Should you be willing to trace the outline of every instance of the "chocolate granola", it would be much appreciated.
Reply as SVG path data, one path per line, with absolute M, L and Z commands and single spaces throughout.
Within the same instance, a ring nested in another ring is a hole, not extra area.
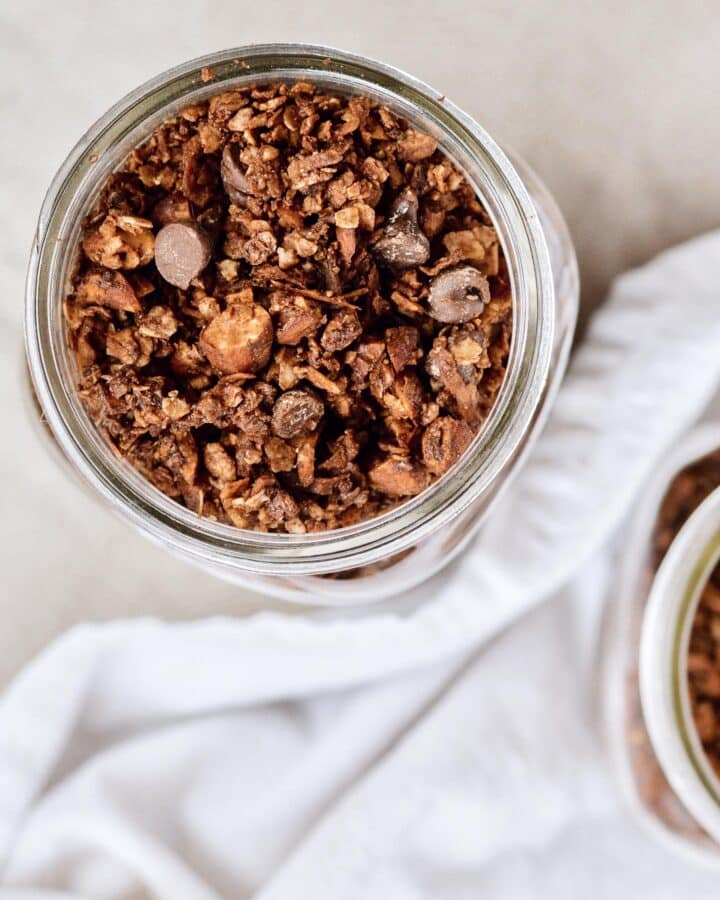
M 438 148 L 436 139 L 367 97 L 330 95 L 307 83 L 271 83 L 232 90 L 186 108 L 155 131 L 110 178 L 87 222 L 65 311 L 69 336 L 78 363 L 80 396 L 91 418 L 117 451 L 160 490 L 202 516 L 245 528 L 296 533 L 341 527 L 372 517 L 425 490 L 459 459 L 488 415 L 504 376 L 512 331 L 512 305 L 508 274 L 495 229 L 469 182 Z

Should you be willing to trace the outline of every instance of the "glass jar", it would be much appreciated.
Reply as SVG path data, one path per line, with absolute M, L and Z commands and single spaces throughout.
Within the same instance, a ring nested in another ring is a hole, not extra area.
M 26 341 L 32 384 L 48 425 L 69 463 L 114 509 L 162 546 L 222 577 L 284 598 L 338 605 L 379 599 L 405 589 L 432 575 L 466 544 L 517 468 L 545 418 L 565 368 L 577 313 L 578 275 L 572 243 L 559 210 L 536 176 L 518 159 L 514 165 L 478 125 L 430 87 L 386 65 L 324 47 L 272 44 L 237 48 L 188 62 L 151 80 L 118 103 L 92 127 L 69 155 L 50 187 L 40 215 L 27 281 Z M 91 424 L 77 396 L 75 364 L 65 340 L 62 305 L 83 222 L 108 175 L 161 123 L 185 105 L 243 84 L 267 80 L 311 81 L 328 90 L 369 95 L 435 136 L 442 150 L 462 169 L 484 203 L 496 227 L 507 260 L 513 295 L 514 328 L 506 376 L 491 414 L 460 462 L 429 489 L 382 516 L 334 531 L 301 535 L 260 533 L 204 520 L 160 493 L 125 461 L 119 460 Z
M 706 425 L 691 432 L 677 445 L 647 485 L 623 543 L 623 558 L 608 609 L 603 660 L 605 732 L 616 779 L 632 812 L 654 836 L 691 861 L 720 870 L 720 780 L 711 767 L 694 723 L 688 681 L 688 657 L 692 627 L 703 592 L 720 556 L 720 427 Z

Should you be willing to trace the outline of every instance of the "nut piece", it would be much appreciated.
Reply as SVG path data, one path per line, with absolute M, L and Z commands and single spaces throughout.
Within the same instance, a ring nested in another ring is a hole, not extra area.
M 460 457 L 472 440 L 473 433 L 469 426 L 463 421 L 457 420 L 449 416 L 442 416 L 433 421 L 425 430 L 422 439 L 422 450 L 423 460 L 428 470 L 435 475 L 440 475 L 447 471 Z
M 433 279 L 430 289 L 429 302 L 432 317 L 443 323 L 465 323 L 478 316 L 483 312 L 485 305 L 490 299 L 490 290 L 487 278 L 474 267 L 466 266 L 444 271 Z
M 396 199 L 391 208 L 389 217 L 380 237 L 372 248 L 384 263 L 394 269 L 403 269 L 421 265 L 427 261 L 430 255 L 429 241 L 418 224 L 418 200 L 416 194 L 408 187 Z
M 173 222 L 161 228 L 155 239 L 155 261 L 158 271 L 165 281 L 182 289 L 187 289 L 191 281 L 204 270 L 210 260 L 212 253 L 212 243 L 209 236 L 199 225 L 189 222 Z
M 292 390 L 281 395 L 275 404 L 272 417 L 272 430 L 280 438 L 287 439 L 310 433 L 315 430 L 324 413 L 323 403 L 314 395 L 304 390 Z
M 384 494 L 396 497 L 417 495 L 430 484 L 430 477 L 426 469 L 413 463 L 408 458 L 391 456 L 373 466 L 369 472 L 369 481 L 375 489 Z
M 92 270 L 85 275 L 76 289 L 76 299 L 83 305 L 95 304 L 127 312 L 138 313 L 142 309 L 138 298 L 128 280 L 120 272 L 107 269 Z
M 224 374 L 246 373 L 250 374 L 255 373 L 265 366 L 268 362 L 273 341 L 273 329 L 271 317 L 262 306 L 250 303 L 243 303 L 231 307 L 218 315 L 205 327 L 200 336 L 199 343 L 200 348 L 212 365 Z

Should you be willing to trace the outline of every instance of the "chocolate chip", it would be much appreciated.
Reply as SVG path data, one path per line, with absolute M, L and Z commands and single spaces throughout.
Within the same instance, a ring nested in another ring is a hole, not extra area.
M 206 232 L 199 225 L 189 222 L 173 222 L 160 229 L 155 239 L 155 261 L 158 271 L 166 282 L 185 290 L 192 280 L 204 270 L 210 260 L 212 252 L 212 243 Z
M 286 439 L 313 432 L 316 428 L 324 412 L 324 407 L 322 402 L 312 394 L 303 390 L 293 390 L 285 393 L 278 399 L 274 406 L 272 418 L 272 429 L 277 436 Z
M 220 170 L 221 177 L 225 190 L 232 202 L 238 205 L 243 205 L 248 196 L 252 193 L 251 186 L 238 157 L 239 149 L 237 144 L 226 144 L 222 156 Z
M 252 303 L 241 303 L 228 309 L 216 316 L 202 332 L 199 341 L 200 348 L 212 365 L 224 374 L 246 373 L 251 374 L 256 372 L 266 365 L 269 359 L 273 340 L 273 329 L 271 317 L 262 306 Z
M 430 243 L 418 224 L 418 200 L 414 192 L 408 188 L 397 197 L 391 208 L 389 217 L 381 235 L 372 248 L 384 263 L 394 269 L 403 269 L 420 265 L 426 262 L 430 255 Z
M 471 265 L 444 271 L 433 279 L 430 288 L 429 302 L 433 318 L 444 323 L 463 323 L 477 317 L 483 312 L 485 305 L 490 299 L 490 290 L 487 278 Z

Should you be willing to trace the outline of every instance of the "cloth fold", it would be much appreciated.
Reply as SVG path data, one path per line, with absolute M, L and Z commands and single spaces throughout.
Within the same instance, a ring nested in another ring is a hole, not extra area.
M 393 606 L 343 618 L 262 613 L 246 620 L 217 619 L 174 625 L 148 619 L 77 628 L 53 644 L 15 679 L 0 702 L 0 898 L 242 898 L 323 900 L 576 896 L 591 874 L 596 897 L 674 897 L 693 888 L 693 897 L 711 896 L 712 879 L 660 854 L 626 819 L 609 784 L 591 717 L 591 658 L 601 604 L 612 570 L 608 545 L 653 464 L 675 437 L 704 411 L 720 381 L 720 234 L 712 234 L 676 249 L 618 280 L 575 357 L 545 430 L 525 467 L 463 558 Z M 516 621 L 550 595 L 554 602 Z M 488 649 L 484 642 L 506 630 Z

